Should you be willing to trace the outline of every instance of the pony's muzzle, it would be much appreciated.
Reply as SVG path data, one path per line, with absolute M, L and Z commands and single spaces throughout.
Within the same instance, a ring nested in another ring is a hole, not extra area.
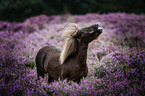
M 102 33 L 103 31 L 103 27 L 98 27 L 102 24 L 99 22 L 97 23 L 92 26 L 97 32 Z
M 100 22 L 97 23 L 92 26 L 96 29 L 98 29 L 101 24 Z
M 103 32 L 103 27 L 99 27 L 98 29 L 100 34 L 101 33 Z

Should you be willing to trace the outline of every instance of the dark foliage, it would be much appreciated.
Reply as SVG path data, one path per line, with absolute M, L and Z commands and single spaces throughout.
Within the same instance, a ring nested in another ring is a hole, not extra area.
M 74 14 L 81 14 L 90 13 L 94 12 L 94 13 L 98 12 L 99 13 L 118 12 L 137 13 L 144 13 L 145 11 L 144 4 L 145 4 L 144 0 L 138 0 L 137 2 L 134 0 L 118 0 L 120 1 L 112 0 L 68 0 L 70 1 L 64 0 L 26 0 L 1 0 L 0 3 L 0 16 L 1 20 L 14 21 L 22 21 L 31 16 L 35 16 L 37 15 L 44 14 L 49 16 L 52 15 L 65 14 L 69 13 Z

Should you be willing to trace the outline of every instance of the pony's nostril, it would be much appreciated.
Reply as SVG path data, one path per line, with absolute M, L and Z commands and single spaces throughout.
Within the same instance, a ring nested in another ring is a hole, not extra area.
M 101 34 L 103 31 L 103 27 L 99 27 L 98 29 Z

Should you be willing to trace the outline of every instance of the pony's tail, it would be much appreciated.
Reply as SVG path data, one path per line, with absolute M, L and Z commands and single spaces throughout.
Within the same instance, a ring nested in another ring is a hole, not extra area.
M 40 75 L 43 79 L 44 77 L 44 73 L 46 73 L 46 71 L 44 69 L 44 62 L 46 58 L 47 54 L 45 52 L 45 55 L 44 53 L 40 59 L 39 56 L 36 56 L 36 60 L 37 72 L 38 79 L 39 81 L 39 77 Z M 39 62 L 39 60 L 40 60 L 40 61 Z

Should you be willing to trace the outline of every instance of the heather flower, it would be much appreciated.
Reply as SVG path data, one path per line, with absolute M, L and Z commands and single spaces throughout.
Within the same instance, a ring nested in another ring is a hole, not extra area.
M 0 83 L 0 94 L 5 95 L 58 95 L 62 96 L 66 95 L 75 96 L 81 96 L 88 95 L 92 96 L 101 95 L 139 95 L 143 96 L 145 88 L 144 89 L 145 83 L 145 46 L 145 31 L 145 18 L 144 14 L 137 15 L 135 14 L 117 13 L 101 14 L 97 14 L 93 14 L 79 15 L 72 15 L 52 16 L 48 17 L 43 15 L 29 18 L 22 23 L 16 23 L 2 22 L 1 20 L 0 27 Z M 64 38 L 61 34 L 66 28 L 68 23 L 78 23 L 79 26 L 84 27 L 95 23 L 97 22 L 101 22 L 103 27 L 104 27 L 104 31 L 98 41 L 94 41 L 90 44 L 88 52 L 87 62 L 89 70 L 88 76 L 82 79 L 80 85 L 73 81 L 61 80 L 55 81 L 49 84 L 47 82 L 47 76 L 43 79 L 37 80 L 36 68 L 35 61 L 36 54 L 40 47 L 50 44 L 57 47 L 61 50 L 64 43 Z

